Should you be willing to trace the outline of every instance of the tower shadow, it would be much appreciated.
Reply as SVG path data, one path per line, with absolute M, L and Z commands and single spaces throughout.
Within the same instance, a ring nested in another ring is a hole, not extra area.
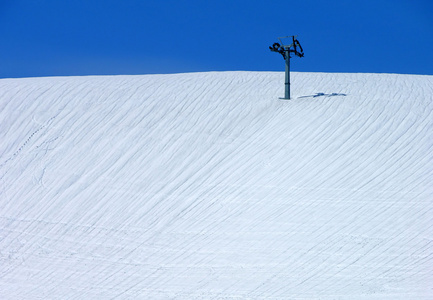
M 343 96 L 347 96 L 347 94 L 341 93 L 317 93 L 313 95 L 301 96 L 297 98 L 311 98 L 322 97 L 326 97 Z

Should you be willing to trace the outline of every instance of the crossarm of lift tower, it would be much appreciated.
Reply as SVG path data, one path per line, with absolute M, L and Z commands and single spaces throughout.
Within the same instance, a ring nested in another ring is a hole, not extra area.
M 304 54 L 303 49 L 300 43 L 297 39 L 297 35 L 293 35 L 295 36 L 278 37 L 278 39 L 280 43 L 276 42 L 271 46 L 269 48 L 271 51 L 280 53 L 283 57 L 285 60 L 286 58 L 286 51 L 290 57 L 290 53 L 294 53 L 296 55 L 303 58 Z

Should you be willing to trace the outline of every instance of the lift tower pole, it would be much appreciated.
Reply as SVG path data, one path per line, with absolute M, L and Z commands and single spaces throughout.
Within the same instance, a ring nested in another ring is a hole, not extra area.
M 290 99 L 290 57 L 290 53 L 288 48 L 285 48 L 285 99 Z
M 275 43 L 271 46 L 269 48 L 271 51 L 280 53 L 285 60 L 285 98 L 282 99 L 290 99 L 290 58 L 291 58 L 290 54 L 293 53 L 300 57 L 304 56 L 303 50 L 299 42 L 296 38 L 298 36 L 288 36 L 286 37 L 279 37 L 278 39 L 281 43 Z

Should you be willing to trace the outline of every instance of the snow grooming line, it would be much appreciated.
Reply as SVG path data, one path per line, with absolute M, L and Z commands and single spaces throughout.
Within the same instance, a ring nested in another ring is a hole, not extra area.
M 296 40 L 297 35 L 293 36 L 279 37 L 278 39 L 281 43 L 276 42 L 271 46 L 269 46 L 269 49 L 274 52 L 277 52 L 281 54 L 285 60 L 285 97 L 280 99 L 290 99 L 290 57 L 291 59 L 290 53 L 293 53 L 299 57 L 303 57 L 304 55 L 302 47 L 297 39 Z M 300 51 L 296 48 L 299 47 Z

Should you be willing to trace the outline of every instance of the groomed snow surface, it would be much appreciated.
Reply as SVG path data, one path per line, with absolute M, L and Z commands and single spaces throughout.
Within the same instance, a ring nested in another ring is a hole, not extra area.
M 284 93 L 284 72 L 223 72 L 166 75 L 0 79 L 0 299 L 364 299 L 433 299 L 433 76 L 369 74 L 292 73 L 292 101 L 280 100 Z

